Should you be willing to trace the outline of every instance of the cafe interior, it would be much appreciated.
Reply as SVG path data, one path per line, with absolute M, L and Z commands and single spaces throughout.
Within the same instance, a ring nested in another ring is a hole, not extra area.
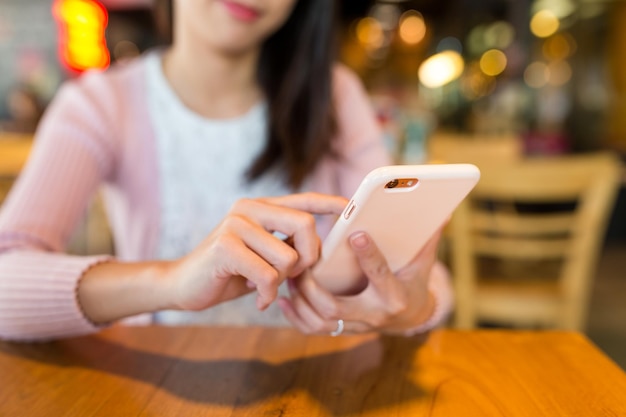
M 622 369 L 626 369 L 626 158 L 626 19 L 626 2 L 619 0 L 337 0 L 337 59 L 360 76 L 381 125 L 386 146 L 397 164 L 473 163 L 483 173 L 477 186 L 457 209 L 443 232 L 438 256 L 449 269 L 455 293 L 454 311 L 445 326 L 452 329 L 564 330 L 583 333 Z M 168 41 L 169 10 L 163 0 L 1 0 L 0 11 L 0 205 L 27 161 L 40 119 L 61 85 L 87 71 L 118 65 Z M 97 195 L 67 248 L 74 254 L 116 254 L 102 203 Z

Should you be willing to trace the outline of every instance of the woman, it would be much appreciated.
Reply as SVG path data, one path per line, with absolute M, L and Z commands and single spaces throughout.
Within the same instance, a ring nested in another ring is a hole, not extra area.
M 289 0 L 178 0 L 174 2 L 174 40 L 170 48 L 149 53 L 131 63 L 104 73 L 91 73 L 62 87 L 41 124 L 34 153 L 0 214 L 0 337 L 19 340 L 49 339 L 93 332 L 119 319 L 138 322 L 288 325 L 288 321 L 306 333 L 381 331 L 395 333 L 417 333 L 436 325 L 449 310 L 450 292 L 440 268 L 434 268 L 436 237 L 395 277 L 368 236 L 360 232 L 350 239 L 370 284 L 364 291 L 352 297 L 335 297 L 316 285 L 308 269 L 319 257 L 320 240 L 316 230 L 328 230 L 328 220 L 317 215 L 340 213 L 347 200 L 330 195 L 350 195 L 365 172 L 389 162 L 366 96 L 356 77 L 344 68 L 332 65 L 331 44 L 332 0 L 305 1 Z M 61 252 L 88 200 L 102 185 L 118 256 L 72 257 Z M 276 239 L 273 230 L 288 236 L 286 240 Z

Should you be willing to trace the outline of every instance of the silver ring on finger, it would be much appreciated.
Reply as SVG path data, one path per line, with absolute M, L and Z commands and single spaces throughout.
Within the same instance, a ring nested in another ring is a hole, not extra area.
M 342 319 L 338 319 L 340 320 L 337 320 L 337 328 L 333 331 L 330 334 L 330 336 L 334 337 L 338 336 L 342 334 L 344 330 L 344 322 Z

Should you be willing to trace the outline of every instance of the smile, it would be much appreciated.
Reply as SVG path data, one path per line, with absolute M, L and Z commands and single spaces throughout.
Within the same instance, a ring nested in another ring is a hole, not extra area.
M 223 0 L 222 4 L 223 3 L 231 15 L 238 20 L 246 22 L 251 22 L 257 20 L 261 15 L 260 11 L 249 6 L 243 5 L 243 4 L 228 0 Z

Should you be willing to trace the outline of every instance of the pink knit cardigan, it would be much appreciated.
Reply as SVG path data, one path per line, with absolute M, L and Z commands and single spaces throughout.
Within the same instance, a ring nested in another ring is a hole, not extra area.
M 0 210 L 0 338 L 15 340 L 44 340 L 91 333 L 100 330 L 86 319 L 77 302 L 76 289 L 82 274 L 96 263 L 108 260 L 108 256 L 81 257 L 63 254 L 64 247 L 95 192 L 102 187 L 109 219 L 114 235 L 117 258 L 121 261 L 153 260 L 159 231 L 159 177 L 154 134 L 147 111 L 144 58 L 132 62 L 103 72 L 91 72 L 63 86 L 48 109 L 36 135 L 35 145 L 28 163 Z M 382 142 L 382 136 L 364 90 L 358 79 L 344 67 L 337 66 L 334 72 L 334 94 L 339 130 L 335 141 L 340 158 L 324 160 L 308 180 L 308 189 L 324 193 L 350 196 L 363 176 L 372 168 L 390 163 Z M 450 308 L 451 294 L 446 275 L 441 272 L 432 274 L 430 285 L 438 304 L 438 313 L 423 329 L 436 325 Z

